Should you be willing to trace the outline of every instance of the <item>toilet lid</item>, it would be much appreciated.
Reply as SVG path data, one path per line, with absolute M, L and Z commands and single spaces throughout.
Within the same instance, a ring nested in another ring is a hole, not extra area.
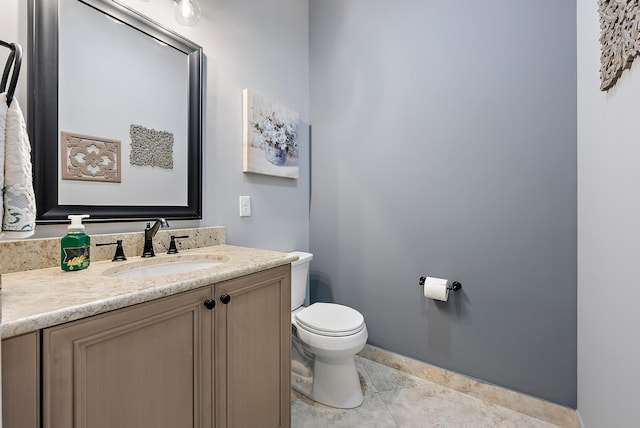
M 364 317 L 356 310 L 349 307 L 337 304 L 327 303 L 315 303 L 295 314 L 296 320 L 300 327 L 313 333 L 325 336 L 346 336 L 358 333 L 365 328 Z

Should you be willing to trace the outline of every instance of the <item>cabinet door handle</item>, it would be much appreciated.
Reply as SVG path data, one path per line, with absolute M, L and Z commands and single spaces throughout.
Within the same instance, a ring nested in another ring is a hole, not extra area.
M 220 296 L 220 301 L 224 304 L 228 304 L 230 302 L 231 298 L 231 296 L 227 294 L 224 294 Z
M 211 299 L 208 299 L 204 301 L 204 305 L 207 309 L 212 310 L 215 306 L 216 303 L 215 300 Z

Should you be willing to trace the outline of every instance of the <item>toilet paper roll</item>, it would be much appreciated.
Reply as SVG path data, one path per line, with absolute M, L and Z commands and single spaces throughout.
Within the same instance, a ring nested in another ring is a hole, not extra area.
M 449 281 L 445 279 L 433 277 L 427 277 L 425 281 L 424 288 L 424 297 L 430 298 L 442 301 L 447 301 L 449 292 L 449 287 L 448 289 Z

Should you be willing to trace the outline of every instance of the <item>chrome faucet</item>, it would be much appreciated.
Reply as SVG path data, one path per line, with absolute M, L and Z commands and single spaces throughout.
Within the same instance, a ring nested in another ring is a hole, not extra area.
M 153 244 L 153 238 L 161 227 L 164 228 L 169 228 L 169 223 L 163 218 L 158 218 L 152 226 L 150 226 L 150 222 L 148 222 L 144 231 L 145 235 L 144 247 L 142 257 L 154 257 L 155 255 Z

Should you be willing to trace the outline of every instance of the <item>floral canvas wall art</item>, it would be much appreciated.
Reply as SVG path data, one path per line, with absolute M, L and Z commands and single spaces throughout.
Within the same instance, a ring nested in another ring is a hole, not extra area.
M 243 171 L 247 172 L 291 178 L 299 178 L 298 129 L 299 115 L 289 107 L 271 101 L 246 89 L 243 92 Z

